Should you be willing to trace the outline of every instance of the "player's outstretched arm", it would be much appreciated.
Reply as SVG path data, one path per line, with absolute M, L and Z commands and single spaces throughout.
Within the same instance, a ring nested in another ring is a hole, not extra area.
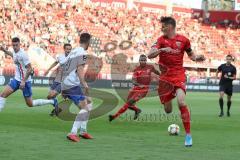
M 0 46 L 0 50 L 4 52 L 6 54 L 12 57 L 13 57 L 13 56 L 12 52 L 11 52 L 7 50 L 2 46 Z
M 55 67 L 58 63 L 56 60 L 47 70 L 44 74 L 46 76 L 49 72 L 49 71 Z
M 147 55 L 148 58 L 151 59 L 157 57 L 160 53 L 162 51 L 154 47 L 152 47 Z
M 85 78 L 84 74 L 85 76 L 84 70 L 84 66 L 86 65 L 82 64 L 84 65 L 79 65 L 77 68 L 77 73 L 80 81 L 84 88 L 85 92 L 85 96 L 88 96 L 89 94 L 89 88 L 87 82 L 86 83 Z
M 192 61 L 198 62 L 202 62 L 206 60 L 205 59 L 204 55 L 197 55 L 191 50 L 192 51 L 187 51 L 187 53 L 189 57 Z

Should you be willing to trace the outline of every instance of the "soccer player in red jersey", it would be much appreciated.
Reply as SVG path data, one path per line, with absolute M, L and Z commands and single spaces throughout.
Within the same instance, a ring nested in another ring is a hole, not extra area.
M 172 99 L 176 97 L 180 111 L 183 124 L 186 132 L 185 145 L 186 147 L 192 146 L 192 138 L 190 130 L 190 113 L 188 108 L 185 102 L 186 89 L 185 84 L 185 70 L 183 66 L 183 62 L 184 52 L 186 52 L 189 58 L 193 61 L 197 62 L 201 62 L 205 60 L 205 57 L 202 55 L 197 55 L 192 51 L 189 39 L 182 35 L 176 33 L 176 22 L 174 18 L 170 17 L 162 17 L 161 19 L 163 35 L 159 37 L 156 43 L 152 47 L 148 54 L 148 58 L 152 59 L 158 56 L 159 58 L 159 65 L 165 66 L 168 70 L 166 74 L 160 76 L 160 80 L 166 81 L 170 83 L 174 86 L 174 89 L 167 94 L 163 95 L 160 95 L 161 87 L 158 88 L 159 92 L 159 96 L 162 104 L 164 104 L 165 112 L 170 114 L 172 111 Z
M 145 55 L 141 55 L 139 59 L 139 61 L 140 65 L 134 69 L 133 80 L 133 87 L 130 91 L 128 96 L 127 101 L 118 111 L 117 113 L 113 115 L 109 115 L 109 120 L 110 122 L 119 116 L 123 113 L 128 109 L 134 110 L 135 112 L 134 120 L 138 118 L 138 117 L 141 112 L 141 110 L 135 106 L 135 103 L 146 96 L 148 92 L 150 83 L 151 81 L 151 73 L 156 73 L 154 74 L 160 75 L 160 72 L 155 69 L 153 65 L 149 65 L 145 62 L 147 61 L 147 56 Z

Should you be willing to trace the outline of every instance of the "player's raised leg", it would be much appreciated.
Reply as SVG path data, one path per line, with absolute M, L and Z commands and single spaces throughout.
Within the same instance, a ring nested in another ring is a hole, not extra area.
M 139 116 L 142 111 L 140 110 L 142 109 L 140 109 L 135 105 L 133 105 L 129 107 L 129 109 L 134 111 L 135 112 L 134 119 L 135 121 Z
M 49 99 L 38 99 L 32 100 L 32 97 L 25 97 L 25 101 L 28 106 L 31 107 L 35 107 L 40 106 L 47 105 L 51 104 L 52 105 L 56 108 L 58 105 L 57 106 L 57 101 L 56 101 L 53 99 L 47 100 Z
M 190 113 L 188 108 L 185 102 L 185 92 L 180 88 L 179 87 L 176 91 L 177 100 L 180 111 L 181 116 L 184 128 L 186 133 L 185 142 L 185 146 L 190 147 L 188 146 L 192 146 L 192 139 L 190 129 L 191 125 L 190 127 Z
M 117 118 L 118 117 L 125 112 L 126 112 L 127 109 L 132 106 L 135 106 L 136 110 L 138 109 L 140 111 L 137 111 L 138 114 L 136 115 L 136 113 L 134 118 L 137 119 L 137 117 L 135 116 L 138 116 L 141 111 L 140 109 L 136 108 L 135 103 L 140 100 L 140 97 L 138 96 L 134 96 L 134 93 L 133 96 L 130 91 L 130 95 L 132 95 L 131 98 L 128 98 L 127 102 L 113 115 L 109 115 L 109 120 L 110 122 Z M 136 92 L 135 93 L 136 95 Z
M 8 85 L 6 85 L 6 86 L 0 95 L 0 113 L 1 111 L 5 106 L 6 100 L 7 97 L 11 95 L 11 94 L 15 92 L 14 89 L 13 89 Z
M 224 99 L 223 101 L 224 95 L 224 91 L 220 91 L 219 96 L 220 96 L 219 99 L 220 112 L 219 117 L 223 117 L 224 115 L 223 107 L 224 105 Z M 221 90 L 221 85 L 220 88 Z
M 172 112 L 172 100 L 169 101 L 165 103 L 164 104 L 164 109 L 167 114 L 173 113 Z
M 22 89 L 23 95 L 25 99 L 26 104 L 30 107 L 33 107 L 46 105 L 50 104 L 54 106 L 56 113 L 57 115 L 58 113 L 58 104 L 57 100 L 51 99 L 50 100 L 46 99 L 38 99 L 32 100 L 32 92 L 31 83 L 30 81 L 25 83 L 25 87 Z

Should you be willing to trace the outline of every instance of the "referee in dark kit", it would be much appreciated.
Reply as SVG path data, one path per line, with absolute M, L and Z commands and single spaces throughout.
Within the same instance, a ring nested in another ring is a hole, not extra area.
M 216 73 L 216 77 L 218 77 L 218 73 L 221 72 L 221 76 L 219 84 L 220 88 L 219 87 L 220 95 L 219 101 L 220 109 L 220 113 L 219 117 L 223 117 L 224 113 L 223 109 L 224 103 L 223 98 L 225 93 L 227 96 L 227 116 L 230 117 L 231 100 L 233 89 L 232 81 L 236 79 L 236 67 L 230 63 L 234 60 L 234 59 L 232 55 L 227 55 L 226 58 L 226 63 L 223 64 L 219 66 L 217 71 Z

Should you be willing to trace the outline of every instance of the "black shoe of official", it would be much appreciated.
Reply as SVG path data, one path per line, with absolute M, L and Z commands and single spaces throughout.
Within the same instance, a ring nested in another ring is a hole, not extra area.
M 142 111 L 140 110 L 142 109 L 137 109 L 139 110 L 135 111 L 134 120 L 136 120 L 139 116 Z
M 224 113 L 222 111 L 219 115 L 219 117 L 223 117 L 224 115 Z
M 113 121 L 115 119 L 113 115 L 109 115 L 109 122 Z
M 230 112 L 228 110 L 227 115 L 227 117 L 230 117 Z

